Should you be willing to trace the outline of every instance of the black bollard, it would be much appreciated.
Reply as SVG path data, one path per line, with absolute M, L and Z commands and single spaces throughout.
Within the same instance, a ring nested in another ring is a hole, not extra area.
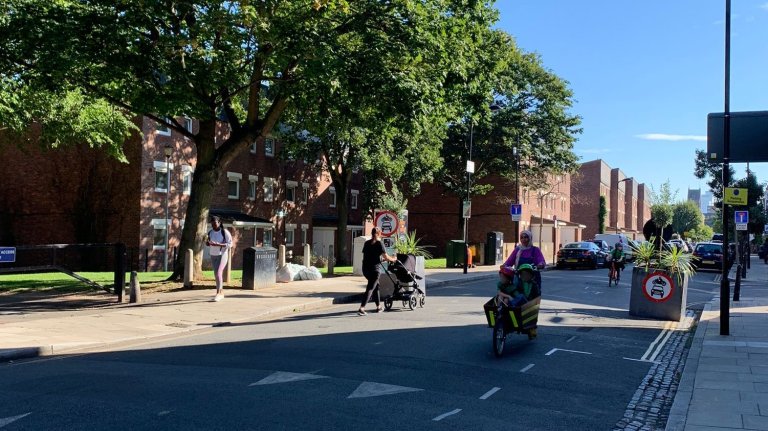
M 735 285 L 734 289 L 733 300 L 734 302 L 738 302 L 740 298 L 741 276 L 741 269 L 742 265 L 740 262 L 737 266 Z

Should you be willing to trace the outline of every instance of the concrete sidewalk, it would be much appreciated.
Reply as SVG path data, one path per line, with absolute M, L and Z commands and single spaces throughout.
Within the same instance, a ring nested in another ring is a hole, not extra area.
M 220 302 L 212 302 L 214 290 L 184 290 L 168 292 L 144 293 L 142 304 L 114 304 L 99 308 L 38 312 L 33 308 L 15 307 L 13 311 L 0 310 L 0 361 L 76 352 L 95 351 L 122 344 L 181 334 L 192 331 L 246 321 L 274 319 L 291 314 L 332 305 L 359 301 L 365 289 L 365 278 L 355 276 L 345 276 L 312 281 L 282 283 L 272 288 L 251 291 L 234 288 L 225 290 L 225 299 Z M 477 266 L 464 275 L 462 269 L 448 269 L 426 270 L 427 305 L 431 289 L 448 285 L 495 278 L 499 269 L 495 266 Z M 357 306 L 349 305 L 350 315 L 356 314 Z M 491 284 L 487 289 L 490 295 L 496 287 Z
M 768 266 L 753 256 L 747 279 L 742 280 L 740 302 L 731 301 L 729 326 L 731 335 L 720 336 L 720 298 L 716 297 L 710 304 L 706 305 L 695 334 L 666 428 L 670 430 L 702 431 L 743 429 L 754 430 L 768 430 Z M 731 281 L 731 298 L 735 284 Z

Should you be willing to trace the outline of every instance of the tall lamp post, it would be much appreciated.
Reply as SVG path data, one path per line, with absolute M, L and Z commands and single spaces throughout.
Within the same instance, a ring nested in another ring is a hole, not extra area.
M 464 221 L 463 237 L 465 246 L 465 256 L 464 260 L 463 273 L 466 275 L 469 264 L 468 224 L 469 217 L 471 210 L 471 175 L 474 171 L 474 162 L 472 161 L 473 137 L 473 128 L 474 122 L 472 122 L 470 128 L 470 137 L 468 157 L 466 164 L 467 182 L 467 195 L 462 207 L 462 214 Z
M 618 183 L 616 184 L 621 184 L 623 182 L 629 181 L 633 180 L 633 177 L 629 177 L 618 181 Z M 616 225 L 615 229 L 617 234 L 619 233 L 619 229 L 618 225 L 619 223 L 618 214 L 617 215 L 617 218 Z M 624 198 L 623 203 L 626 208 L 626 191 L 624 194 Z M 618 207 L 617 205 L 617 214 L 618 213 Z M 617 186 L 618 189 L 618 185 Z
M 169 244 L 169 225 L 168 221 L 169 213 L 169 196 L 171 184 L 170 159 L 173 150 L 171 146 L 167 145 L 164 148 L 164 153 L 166 161 L 166 188 L 165 211 L 165 241 L 164 264 L 164 271 L 168 272 L 168 257 L 170 249 Z
M 520 205 L 519 188 L 518 178 L 519 172 L 519 155 L 517 145 L 513 149 L 513 154 L 515 166 L 515 203 Z M 520 221 L 515 221 L 515 236 L 513 240 L 515 242 L 517 242 L 519 237 L 519 227 Z

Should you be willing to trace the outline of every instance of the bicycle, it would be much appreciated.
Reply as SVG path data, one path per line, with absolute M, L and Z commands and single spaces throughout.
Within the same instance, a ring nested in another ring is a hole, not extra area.
M 613 281 L 614 286 L 618 286 L 620 279 L 620 271 L 617 264 L 621 262 L 612 260 L 611 259 L 609 270 L 609 279 L 608 286 L 610 287 Z

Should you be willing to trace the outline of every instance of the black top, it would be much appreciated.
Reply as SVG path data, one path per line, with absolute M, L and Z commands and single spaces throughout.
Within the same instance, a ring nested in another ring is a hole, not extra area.
M 376 267 L 381 261 L 381 255 L 387 253 L 382 243 L 380 240 L 374 243 L 371 238 L 364 243 L 363 252 L 363 259 L 362 268 L 363 272 L 372 272 L 377 271 Z

